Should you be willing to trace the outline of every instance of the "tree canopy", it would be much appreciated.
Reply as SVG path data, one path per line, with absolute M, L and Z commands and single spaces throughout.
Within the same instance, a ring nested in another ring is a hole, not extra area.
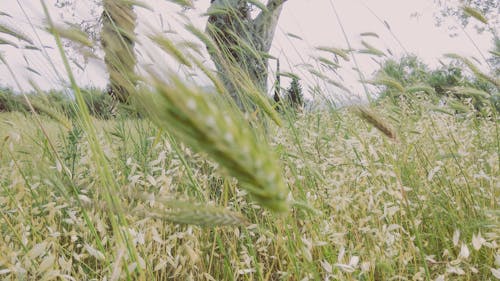
M 500 14 L 500 1 L 496 0 L 433 0 L 440 8 L 439 12 L 436 16 L 437 24 L 439 25 L 443 24 L 446 18 L 451 17 L 456 18 L 461 26 L 465 27 L 471 24 L 475 26 L 478 31 L 483 31 L 488 29 L 497 34 L 500 26 L 500 17 L 497 16 Z M 464 11 L 463 7 L 468 7 L 480 13 L 487 21 L 488 25 L 474 23 L 474 19 Z

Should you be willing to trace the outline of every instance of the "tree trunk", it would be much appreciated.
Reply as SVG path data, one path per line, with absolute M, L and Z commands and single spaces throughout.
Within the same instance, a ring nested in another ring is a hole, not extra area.
M 207 30 L 210 37 L 214 40 L 217 50 L 209 50 L 210 55 L 228 91 L 240 108 L 244 110 L 244 101 L 241 99 L 245 97 L 240 86 L 238 88 L 238 82 L 235 78 L 234 69 L 242 70 L 261 93 L 267 94 L 268 67 L 268 60 L 267 55 L 270 49 L 282 8 L 283 4 L 286 0 L 269 0 L 266 6 L 266 10 L 261 11 L 259 15 L 254 19 L 250 17 L 250 7 L 246 0 L 211 0 L 211 5 L 208 11 L 209 15 Z
M 134 52 L 135 38 L 134 32 L 136 25 L 136 14 L 130 1 L 120 0 L 103 0 L 103 13 L 102 17 L 103 23 L 101 34 L 101 41 L 105 54 L 105 62 L 109 77 L 108 92 L 115 99 L 121 102 L 127 102 L 131 93 L 135 89 L 136 80 L 134 70 L 136 63 L 136 57 Z

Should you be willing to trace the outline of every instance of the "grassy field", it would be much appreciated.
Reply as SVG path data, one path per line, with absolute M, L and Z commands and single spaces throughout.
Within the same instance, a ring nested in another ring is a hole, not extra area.
M 6 91 L 0 98 L 0 138 L 0 280 L 363 280 L 500 280 L 500 136 L 498 112 L 500 82 L 493 67 L 485 71 L 468 58 L 448 53 L 449 67 L 434 71 L 421 67 L 416 59 L 390 63 L 384 53 L 363 41 L 364 49 L 348 48 L 316 47 L 322 54 L 296 70 L 306 78 L 287 72 L 275 74 L 296 82 L 283 97 L 265 97 L 268 65 L 273 56 L 260 46 L 271 45 L 274 30 L 263 31 L 276 20 L 276 3 L 261 11 L 267 19 L 255 26 L 245 27 L 252 19 L 246 8 L 211 11 L 211 16 L 221 16 L 222 26 L 209 25 L 210 36 L 192 25 L 184 14 L 186 32 L 196 37 L 198 43 L 174 40 L 170 33 L 152 30 L 143 41 L 135 38 L 136 17 L 130 1 L 102 2 L 109 22 L 103 24 L 100 43 L 92 41 L 85 32 L 52 22 L 47 6 L 42 2 L 46 19 L 42 29 L 52 34 L 65 72 L 64 96 L 42 92 L 36 84 L 21 85 L 8 60 L 0 54 L 0 58 L 19 88 L 33 87 L 34 93 Z M 81 89 L 70 59 L 78 50 L 93 54 L 100 45 L 105 53 L 104 61 L 110 76 L 111 91 L 127 105 L 117 107 L 106 91 Z M 339 56 L 346 63 L 351 57 L 368 101 L 365 105 L 336 108 L 327 106 L 340 90 L 355 96 L 338 76 Z M 371 55 L 382 68 L 372 78 L 365 78 L 355 59 L 355 54 Z M 305 90 L 320 106 L 302 108 L 299 101 L 299 81 L 314 80 Z M 137 66 L 133 49 L 145 42 L 154 43 L 143 53 L 155 63 Z M 37 51 L 34 41 L 0 23 L 0 32 L 29 44 L 24 48 Z M 195 73 L 203 73 L 206 82 L 185 79 Z M 485 22 L 474 10 L 463 8 L 471 16 Z M 267 42 L 246 42 L 267 35 Z M 204 64 L 210 56 L 217 71 Z M 68 42 L 81 47 L 68 52 Z M 165 63 L 164 54 L 179 65 Z
M 92 120 L 104 158 L 98 161 L 92 154 L 92 139 L 74 123 L 72 128 L 67 128 L 48 118 L 12 113 L 0 115 L 0 176 L 1 180 L 0 279 L 6 280 L 268 280 L 493 280 L 499 276 L 500 256 L 499 200 L 500 196 L 500 151 L 498 122 L 472 114 L 457 116 L 429 110 L 423 102 L 409 108 L 384 105 L 371 109 L 394 134 L 391 140 L 348 108 L 290 115 L 282 128 L 272 125 L 268 128 L 270 145 L 280 158 L 283 177 L 294 201 L 289 212 L 275 214 L 250 201 L 246 190 L 206 155 L 193 152 L 145 119 Z M 119 193 L 103 185 L 102 170 L 107 168 Z M 178 212 L 170 212 L 173 202 L 189 202 L 184 212 L 181 203 L 174 206 Z M 172 223 L 172 221 L 197 223 L 201 226 Z M 220 210 L 208 206 L 224 206 Z M 111 191 L 113 199 L 105 197 Z

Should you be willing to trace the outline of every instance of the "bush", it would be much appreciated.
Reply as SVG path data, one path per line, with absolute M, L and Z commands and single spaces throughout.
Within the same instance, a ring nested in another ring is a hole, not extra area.
M 19 111 L 23 112 L 27 110 L 28 109 L 21 98 L 21 96 L 16 95 L 12 89 L 0 87 L 0 112 L 8 112 Z
M 386 61 L 381 68 L 376 74 L 376 79 L 370 83 L 377 85 L 384 86 L 384 88 L 380 94 L 379 99 L 382 100 L 388 99 L 397 104 L 402 100 L 410 102 L 415 98 L 420 98 L 424 95 L 429 100 L 436 104 L 441 103 L 446 100 L 450 99 L 461 102 L 471 99 L 475 109 L 480 110 L 491 103 L 498 111 L 498 88 L 489 81 L 475 75 L 465 75 L 469 68 L 466 68 L 463 61 L 456 59 L 447 64 L 442 64 L 441 68 L 431 69 L 416 57 L 412 55 L 404 57 L 397 61 L 391 59 Z M 464 94 L 463 89 L 476 89 L 483 92 L 490 97 L 489 99 L 482 96 Z
M 26 94 L 37 112 L 43 114 L 48 110 L 62 113 L 68 117 L 72 118 L 76 116 L 76 104 L 72 93 L 58 90 L 51 90 L 41 94 L 33 92 Z M 120 111 L 130 113 L 128 109 L 117 106 L 111 97 L 101 89 L 95 88 L 82 89 L 82 93 L 85 103 L 89 109 L 91 115 L 97 118 L 108 119 L 113 117 Z M 29 112 L 30 110 L 22 95 L 13 93 L 15 92 L 9 88 L 0 88 L 0 112 Z
M 91 88 L 85 89 L 82 92 L 84 100 L 88 108 L 89 108 L 90 114 L 96 117 L 105 119 L 109 119 L 115 116 L 117 108 L 115 102 L 112 97 L 102 90 L 95 88 Z

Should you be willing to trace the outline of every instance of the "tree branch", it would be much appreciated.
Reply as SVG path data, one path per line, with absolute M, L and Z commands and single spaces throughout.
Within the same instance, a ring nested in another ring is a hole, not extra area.
M 271 46 L 271 45 L 280 15 L 284 4 L 288 0 L 269 0 L 267 4 L 267 11 L 261 11 L 255 20 L 253 24 L 255 35 L 262 44 L 262 51 L 268 52 Z
M 285 2 L 288 0 L 269 0 L 267 6 L 268 11 L 271 12 L 275 10 L 279 7 Z

